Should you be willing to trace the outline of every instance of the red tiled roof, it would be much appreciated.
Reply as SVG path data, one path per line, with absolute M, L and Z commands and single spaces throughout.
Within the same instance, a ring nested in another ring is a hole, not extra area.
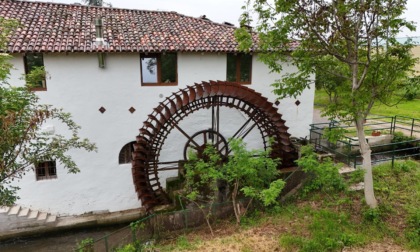
M 10 38 L 7 49 L 8 53 L 33 52 L 95 52 L 99 51 L 112 52 L 160 52 L 164 51 L 215 52 L 237 52 L 237 44 L 234 37 L 235 27 L 216 23 L 208 20 L 186 16 L 173 12 L 136 10 L 53 3 L 4 0 L 0 0 L 0 16 L 5 18 L 18 20 L 22 25 Z M 98 47 L 95 43 L 96 38 L 95 21 L 96 17 L 102 17 L 103 23 L 103 36 L 106 46 Z

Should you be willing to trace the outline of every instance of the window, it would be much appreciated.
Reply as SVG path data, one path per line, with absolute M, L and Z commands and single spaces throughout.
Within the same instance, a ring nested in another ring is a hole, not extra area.
M 141 55 L 141 68 L 142 86 L 168 85 L 177 85 L 177 57 L 176 53 L 168 53 L 164 54 Z
M 25 72 L 26 74 L 30 74 L 33 70 L 37 71 L 38 74 L 34 75 L 33 78 L 33 85 L 30 89 L 36 91 L 42 90 L 46 90 L 46 88 L 45 71 L 43 70 L 44 64 L 43 59 L 43 55 L 40 53 L 26 53 L 24 57 Z
M 123 164 L 130 163 L 132 160 L 132 153 L 134 150 L 133 144 L 135 144 L 134 140 L 133 142 L 128 143 L 121 148 L 119 155 L 119 164 Z
M 231 54 L 227 54 L 227 78 L 226 76 L 227 81 L 236 82 L 242 84 L 250 84 L 251 82 L 252 59 L 252 55 L 248 54 L 236 54 L 238 55 Z
M 41 180 L 52 179 L 57 178 L 56 163 L 55 161 L 49 161 L 45 162 L 41 162 L 35 165 L 36 179 L 37 180 Z

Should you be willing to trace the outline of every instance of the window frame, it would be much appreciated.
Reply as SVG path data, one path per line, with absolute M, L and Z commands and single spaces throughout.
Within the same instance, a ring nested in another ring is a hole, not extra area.
M 53 161 L 49 161 L 39 162 L 36 164 L 35 165 L 35 172 L 36 180 L 39 181 L 45 180 L 56 179 L 57 177 L 57 171 L 56 162 L 55 160 Z M 45 175 L 42 175 L 42 177 L 39 173 L 39 169 L 43 169 Z M 53 174 L 49 174 L 51 173 L 49 167 L 50 169 L 50 164 L 54 171 L 54 173 Z
M 134 151 L 134 146 L 133 146 L 136 142 L 135 140 L 124 145 L 121 149 L 118 156 L 118 164 L 121 165 L 128 164 L 132 162 L 133 160 L 132 154 Z M 128 162 L 127 158 L 128 156 L 130 160 Z M 124 160 L 123 162 L 121 161 Z
M 252 61 L 253 59 L 252 54 L 236 53 L 227 53 L 226 56 L 226 62 L 229 55 L 231 55 L 235 57 L 236 68 L 235 81 L 232 81 L 232 82 L 245 85 L 250 85 L 252 82 Z M 245 81 L 245 82 L 240 81 L 241 73 L 241 57 L 244 55 L 248 55 L 251 57 L 249 73 L 249 81 Z M 227 82 L 228 70 L 229 66 L 227 64 L 226 69 L 226 80 Z
M 24 64 L 25 74 L 28 74 L 30 71 L 28 64 L 28 61 L 27 56 L 29 55 L 33 55 L 37 54 L 41 56 L 42 65 L 38 67 L 45 67 L 44 62 L 44 57 L 43 53 L 40 53 L 32 52 L 30 53 L 25 53 L 23 58 Z M 45 77 L 42 81 L 42 86 L 40 87 L 31 87 L 30 90 L 33 91 L 46 91 L 47 89 L 46 81 Z
M 140 75 L 141 81 L 141 86 L 177 86 L 178 84 L 178 57 L 177 53 L 167 53 L 169 54 L 173 54 L 176 56 L 175 67 L 175 82 L 166 83 L 161 81 L 162 75 L 162 63 L 161 56 L 164 54 L 160 53 L 154 53 L 150 54 L 140 54 L 140 69 L 141 77 Z M 157 81 L 156 83 L 144 82 L 143 79 L 143 71 L 142 62 L 143 58 L 152 58 L 155 57 L 157 61 Z

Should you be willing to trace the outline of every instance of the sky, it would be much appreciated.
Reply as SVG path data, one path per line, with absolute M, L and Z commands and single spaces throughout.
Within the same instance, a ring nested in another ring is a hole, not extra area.
M 239 25 L 239 17 L 243 11 L 241 8 L 244 4 L 246 0 L 104 0 L 104 2 L 110 2 L 114 8 L 122 8 L 148 10 L 174 11 L 189 16 L 198 17 L 202 15 L 206 15 L 206 17 L 213 21 L 221 23 L 226 21 L 237 26 Z M 401 31 L 400 37 L 404 37 L 411 36 L 409 37 L 420 36 L 420 0 L 407 0 L 407 9 L 405 13 L 405 17 L 407 20 L 416 22 L 419 27 L 416 32 L 411 32 L 407 30 Z M 33 0 L 36 1 L 62 3 L 80 3 L 82 0 Z

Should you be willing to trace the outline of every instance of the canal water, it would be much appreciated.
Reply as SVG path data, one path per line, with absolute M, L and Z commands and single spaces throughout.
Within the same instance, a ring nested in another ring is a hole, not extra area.
M 77 243 L 87 238 L 92 238 L 95 240 L 103 237 L 117 230 L 122 228 L 127 225 L 116 225 L 118 226 L 87 228 L 82 230 L 60 231 L 56 233 L 50 233 L 24 238 L 20 238 L 12 239 L 0 242 L 0 252 L 61 252 L 74 251 L 77 247 Z

